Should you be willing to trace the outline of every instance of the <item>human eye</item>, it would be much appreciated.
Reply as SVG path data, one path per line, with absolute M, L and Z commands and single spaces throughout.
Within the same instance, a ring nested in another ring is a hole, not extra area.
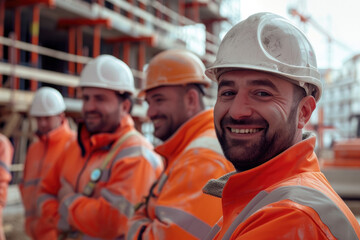
M 85 102 L 89 100 L 89 96 L 85 95 L 83 95 L 82 98 L 83 101 Z
M 165 98 L 162 97 L 158 97 L 153 99 L 155 101 L 153 102 L 160 103 L 165 101 Z
M 98 96 L 97 94 L 95 98 L 97 102 L 101 102 L 106 103 L 104 102 L 109 102 L 113 101 L 114 98 L 111 96 L 103 94 L 99 94 Z
M 235 91 L 234 91 L 230 89 L 219 89 L 218 93 L 218 97 L 221 97 L 225 98 L 233 96 L 236 94 Z
M 262 100 L 266 100 L 272 97 L 273 95 L 270 91 L 264 90 L 257 90 L 253 92 L 253 95 L 258 98 Z
M 270 92 L 263 91 L 259 91 L 254 94 L 261 97 L 271 96 L 273 94 L 268 93 Z

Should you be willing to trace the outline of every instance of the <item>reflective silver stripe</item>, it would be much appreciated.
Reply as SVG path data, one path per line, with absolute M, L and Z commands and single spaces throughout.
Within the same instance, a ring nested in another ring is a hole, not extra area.
M 123 214 L 128 218 L 132 217 L 134 213 L 134 206 L 123 196 L 116 195 L 112 193 L 108 190 L 104 188 L 104 189 L 101 190 L 101 195 L 114 207 L 119 210 L 119 212 Z
M 123 158 L 128 157 L 133 157 L 142 156 L 146 159 L 147 159 L 151 166 L 155 169 L 160 166 L 160 159 L 150 150 L 145 147 L 141 146 L 135 146 L 127 148 L 126 148 L 122 150 L 116 155 L 112 164 L 112 165 L 119 161 Z M 105 182 L 109 181 L 110 173 L 111 169 L 105 169 L 101 177 L 100 181 Z
M 42 194 L 37 200 L 37 209 L 41 209 L 41 207 L 40 207 L 44 202 L 52 199 L 53 200 L 57 200 L 57 199 L 54 195 L 46 194 Z
M 35 179 L 33 179 L 26 181 L 25 181 L 23 185 L 25 186 L 23 187 L 27 187 L 33 185 L 35 186 L 38 185 L 41 179 L 39 178 Z
M 153 152 L 145 147 L 141 146 L 135 146 L 127 148 L 126 148 L 120 151 L 115 157 L 116 161 L 120 160 L 121 158 L 128 157 L 144 156 L 154 168 L 158 167 L 160 165 L 160 161 Z
M 99 238 L 97 238 L 86 235 L 83 235 L 81 239 L 84 240 L 102 240 Z
M 126 235 L 126 239 L 129 240 L 135 239 L 135 235 L 142 226 L 148 224 L 146 223 L 151 223 L 151 220 L 146 218 L 147 219 L 141 219 L 133 223 L 130 228 Z M 137 237 L 136 239 L 138 239 Z
M 0 161 L 0 167 L 1 167 L 6 171 L 9 173 L 10 173 L 10 170 L 8 165 L 6 164 L 1 160 Z
M 58 229 L 61 231 L 67 231 L 71 230 L 70 226 L 67 220 L 68 218 L 69 213 L 68 210 L 69 206 L 71 205 L 74 200 L 82 196 L 81 194 L 75 194 L 71 196 L 65 199 L 66 200 L 62 202 L 59 208 L 60 219 L 59 220 L 58 225 Z
M 219 225 L 217 224 L 215 224 L 212 228 L 211 230 L 203 240 L 212 240 L 220 230 L 221 229 Z
M 84 234 L 81 239 L 84 240 L 102 240 L 102 238 L 97 238 L 89 236 Z M 124 238 L 122 235 L 121 237 L 117 237 L 112 240 L 123 240 Z
M 31 209 L 33 210 L 28 210 L 25 212 L 25 216 L 28 217 L 37 216 L 36 213 L 36 209 Z
M 37 200 L 36 202 L 37 210 L 36 214 L 39 216 L 41 216 L 42 212 L 41 212 L 42 210 L 42 206 L 44 203 L 45 202 L 52 199 L 52 200 L 56 200 L 58 199 L 54 196 L 49 194 L 42 194 Z
M 157 187 L 158 189 L 158 193 L 160 193 L 168 178 L 168 176 L 164 173 L 162 174 L 161 175 L 158 181 L 158 185 L 157 183 L 158 187 Z
M 252 199 L 246 207 L 242 211 L 233 222 L 222 239 L 229 239 L 239 224 L 240 224 L 257 211 L 262 208 L 270 204 L 284 200 L 290 200 L 297 203 L 311 208 L 317 212 L 323 223 L 327 225 L 333 235 L 338 239 L 349 240 L 358 239 L 356 233 L 348 219 L 335 203 L 327 196 L 323 193 L 312 188 L 304 186 L 284 186 L 276 189 L 269 193 L 268 192 L 262 191 Z
M 199 239 L 203 239 L 211 229 L 211 226 L 210 226 L 206 223 L 198 218 L 186 212 L 179 209 L 168 207 L 163 206 L 159 206 L 155 208 L 155 211 L 156 215 L 159 220 L 165 223 L 172 223 L 178 226 L 193 236 Z
M 217 139 L 218 138 L 210 137 L 205 137 L 205 136 L 196 139 L 189 144 L 186 148 L 184 152 L 190 149 L 201 148 L 205 148 L 210 149 L 217 153 L 221 155 L 223 155 L 223 152 L 221 147 Z
M 154 154 L 154 152 L 147 148 L 143 147 L 142 148 L 143 152 L 146 159 L 147 159 L 154 169 L 158 168 L 161 164 L 161 162 L 159 158 Z

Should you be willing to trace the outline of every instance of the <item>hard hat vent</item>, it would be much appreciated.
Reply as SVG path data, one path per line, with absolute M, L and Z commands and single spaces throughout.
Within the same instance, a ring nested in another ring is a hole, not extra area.
M 265 53 L 269 54 L 268 58 L 269 57 L 274 59 L 281 63 L 287 64 L 291 66 L 305 66 L 317 67 L 315 55 L 311 46 L 302 33 L 297 29 L 292 26 L 287 22 L 279 19 L 274 23 L 273 21 L 261 22 L 259 25 L 259 29 L 260 37 L 257 39 L 261 40 L 260 45 L 263 49 Z

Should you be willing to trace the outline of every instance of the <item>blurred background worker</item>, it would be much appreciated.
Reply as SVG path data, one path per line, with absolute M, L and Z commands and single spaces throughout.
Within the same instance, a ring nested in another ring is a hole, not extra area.
M 154 135 L 163 141 L 162 145 L 156 147 L 156 152 L 163 156 L 166 161 L 166 169 L 159 179 L 154 185 L 144 204 L 136 213 L 131 223 L 127 239 L 197 239 L 202 238 L 221 215 L 221 200 L 202 194 L 202 188 L 209 179 L 216 178 L 233 170 L 232 165 L 224 157 L 220 146 L 216 138 L 213 121 L 213 109 L 205 110 L 204 97 L 204 87 L 210 86 L 210 81 L 204 74 L 205 67 L 199 58 L 191 52 L 184 50 L 167 50 L 155 56 L 150 62 L 146 71 L 146 85 L 140 96 L 146 95 L 146 100 L 149 105 L 147 115 L 152 120 L 155 130 Z
M 3 208 L 5 207 L 7 199 L 7 195 L 8 185 L 11 179 L 10 168 L 13 156 L 13 147 L 11 143 L 8 138 L 4 135 L 0 133 L 0 240 L 5 240 L 5 233 L 4 235 L 2 216 Z
M 130 69 L 124 62 L 110 55 L 101 55 L 88 63 L 81 74 L 80 81 L 83 102 L 82 111 L 84 123 L 79 124 L 77 141 L 73 141 L 49 172 L 42 183 L 42 195 L 39 202 L 42 216 L 52 222 L 59 232 L 59 239 L 88 239 L 92 237 L 99 239 L 116 239 L 124 234 L 128 218 L 132 217 L 134 210 L 134 205 L 140 202 L 142 198 L 148 191 L 163 169 L 162 161 L 158 155 L 153 152 L 153 147 L 134 127 L 134 123 L 130 113 L 132 106 L 131 96 L 134 92 L 134 80 Z
M 237 171 L 207 184 L 205 191 L 222 199 L 223 209 L 223 218 L 206 239 L 285 239 L 360 239 L 360 226 L 356 219 L 344 202 L 335 192 L 320 170 L 318 159 L 314 151 L 316 138 L 311 132 L 303 132 L 322 94 L 322 85 L 314 51 L 311 44 L 303 33 L 283 17 L 270 13 L 258 13 L 235 25 L 225 36 L 220 45 L 215 62 L 205 73 L 218 83 L 217 100 L 214 109 L 214 119 L 217 136 L 227 159 L 232 162 Z
M 38 140 L 31 144 L 27 153 L 23 175 L 23 181 L 19 186 L 25 211 L 25 227 L 26 233 L 30 238 L 38 240 L 44 239 L 51 239 L 56 238 L 56 233 L 50 224 L 45 221 L 37 215 L 37 206 L 36 201 L 39 196 L 40 184 L 41 179 L 45 176 L 46 172 L 51 168 L 58 157 L 71 140 L 75 138 L 75 132 L 70 129 L 69 125 L 64 112 L 66 108 L 62 95 L 55 89 L 48 87 L 41 87 L 35 94 L 30 110 L 30 115 L 36 119 L 37 127 L 36 135 Z

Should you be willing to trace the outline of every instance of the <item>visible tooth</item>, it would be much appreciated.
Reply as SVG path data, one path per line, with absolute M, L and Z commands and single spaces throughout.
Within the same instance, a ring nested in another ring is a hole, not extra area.
M 249 134 L 256 133 L 260 131 L 259 129 L 239 129 L 231 128 L 231 132 L 236 133 L 245 134 Z

